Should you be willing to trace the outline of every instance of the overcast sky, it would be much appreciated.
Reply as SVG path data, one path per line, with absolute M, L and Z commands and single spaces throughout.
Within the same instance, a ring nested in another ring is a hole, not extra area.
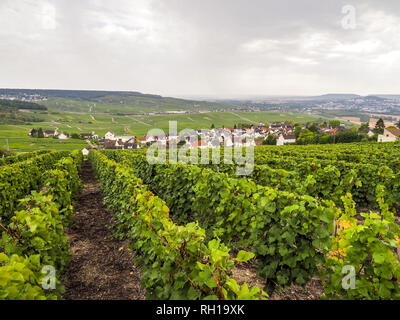
M 400 93 L 400 0 L 394 0 L 192 0 L 0 0 L 0 87 L 13 88 L 82 89 L 129 90 L 166 95 L 200 95 L 226 97 L 242 95 L 308 95 L 330 93 L 355 93 L 362 94 L 385 93 Z

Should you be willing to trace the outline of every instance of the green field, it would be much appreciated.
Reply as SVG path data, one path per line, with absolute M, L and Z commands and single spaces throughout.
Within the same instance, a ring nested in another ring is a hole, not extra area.
M 51 109 L 47 113 L 42 111 L 31 111 L 30 113 L 44 121 L 29 125 L 0 125 L 0 146 L 6 146 L 8 140 L 8 147 L 12 150 L 22 152 L 44 149 L 67 150 L 72 150 L 78 148 L 82 148 L 87 144 L 83 141 L 71 139 L 67 140 L 59 140 L 50 138 L 38 139 L 30 138 L 28 134 L 31 128 L 53 129 L 58 128 L 58 132 L 75 133 L 88 133 L 93 131 L 101 137 L 109 130 L 113 130 L 116 135 L 134 135 L 138 137 L 144 136 L 150 129 L 157 128 L 169 132 L 169 121 L 177 121 L 179 131 L 186 128 L 199 129 L 209 129 L 213 123 L 217 127 L 232 127 L 236 124 L 242 123 L 257 124 L 261 122 L 270 122 L 290 120 L 301 123 L 317 119 L 317 116 L 294 113 L 260 112 L 217 112 L 182 114 L 168 114 L 148 116 L 112 115 L 92 113 L 74 113 Z
M 65 150 L 70 151 L 78 149 L 82 149 L 88 144 L 82 140 L 71 139 L 65 140 L 61 140 L 49 138 L 32 138 L 28 136 L 29 129 L 23 126 L 9 125 L 0 125 L 0 147 L 8 148 L 13 151 L 20 152 L 27 152 L 41 150 Z
M 60 110 L 77 112 L 90 113 L 97 112 L 95 113 L 126 114 L 140 114 L 154 112 L 189 110 L 216 110 L 238 108 L 237 106 L 201 101 L 196 101 L 165 97 L 156 98 L 137 96 L 133 97 L 117 95 L 106 95 L 106 96 L 89 100 L 80 100 L 57 97 L 52 97 L 47 100 L 39 103 L 47 107 Z

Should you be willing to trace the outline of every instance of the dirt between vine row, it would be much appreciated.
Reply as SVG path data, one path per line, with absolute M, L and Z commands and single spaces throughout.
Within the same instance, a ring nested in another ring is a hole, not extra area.
M 303 287 L 296 285 L 292 285 L 285 289 L 278 287 L 269 296 L 268 300 L 319 300 L 324 292 L 324 288 L 320 279 L 316 277 L 314 277 Z M 250 289 L 251 287 L 256 286 L 263 290 L 267 292 L 266 284 L 266 280 L 256 274 L 254 266 L 248 263 L 239 263 L 232 271 L 232 277 L 241 285 L 246 282 Z
M 103 195 L 99 185 L 96 181 L 93 170 L 88 162 L 84 161 L 81 174 L 81 178 L 85 186 L 81 189 L 80 195 L 75 207 L 75 215 L 73 224 L 65 229 L 72 256 L 67 273 L 60 279 L 66 290 L 62 298 L 68 300 L 145 300 L 145 291 L 140 289 L 140 279 L 141 273 L 140 268 L 134 266 L 135 254 L 127 250 L 127 243 L 111 239 L 111 233 L 106 227 L 111 224 L 112 213 L 108 212 L 103 204 Z

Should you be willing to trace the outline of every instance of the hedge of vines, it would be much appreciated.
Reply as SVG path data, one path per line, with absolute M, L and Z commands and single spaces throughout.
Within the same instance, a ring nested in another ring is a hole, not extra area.
M 37 156 L 24 161 L 6 166 L 0 168 L 0 222 L 7 224 L 15 209 L 19 199 L 30 193 L 33 189 L 37 191 L 43 186 L 42 174 L 48 170 L 52 169 L 55 163 L 62 158 L 67 156 L 71 153 L 62 151 L 63 152 L 52 152 Z
M 19 154 L 19 155 L 0 158 L 0 166 L 8 165 L 11 164 L 29 159 L 49 152 L 48 150 L 42 150 L 40 151 L 36 151 L 32 152 L 24 153 Z
M 100 180 L 105 197 L 105 203 L 114 213 L 114 235 L 121 239 L 125 238 L 130 240 L 130 247 L 138 253 L 136 263 L 140 263 L 142 268 L 142 286 L 146 288 L 148 299 L 218 299 L 222 300 L 235 299 L 266 299 L 266 294 L 257 287 L 249 288 L 246 283 L 241 286 L 229 276 L 235 262 L 244 262 L 254 257 L 252 252 L 240 251 L 234 259 L 230 258 L 229 249 L 219 240 L 215 239 L 205 242 L 205 230 L 199 227 L 198 223 L 192 222 L 185 225 L 179 225 L 173 222 L 170 217 L 170 210 L 165 202 L 151 192 L 141 179 L 137 178 L 132 168 L 117 163 L 99 152 L 90 150 L 89 158 Z
M 73 211 L 72 202 L 76 197 L 80 187 L 80 182 L 78 173 L 82 160 L 81 152 L 76 151 L 56 162 L 53 169 L 44 172 L 42 184 L 43 188 L 40 192 L 34 190 L 28 195 L 18 201 L 17 209 L 10 218 L 8 226 L 0 225 L 2 229 L 2 238 L 0 242 L 0 300 L 32 300 L 59 299 L 64 290 L 59 280 L 59 275 L 65 270 L 70 258 L 69 247 L 63 227 L 70 222 Z M 46 277 L 50 271 L 49 267 L 53 267 L 56 272 L 55 282 L 53 287 L 51 278 Z
M 209 238 L 217 236 L 232 247 L 238 249 L 249 248 L 256 253 L 259 274 L 265 278 L 281 285 L 287 285 L 292 283 L 305 284 L 324 262 L 324 255 L 322 251 L 330 248 L 330 234 L 337 209 L 331 201 L 319 201 L 309 196 L 301 196 L 291 192 L 281 191 L 258 185 L 251 181 L 243 179 L 234 179 L 226 175 L 196 166 L 180 164 L 172 165 L 151 165 L 144 155 L 127 152 L 104 151 L 109 157 L 123 161 L 150 186 L 152 190 L 165 200 L 173 213 L 173 219 L 184 223 L 198 221 L 206 230 Z
M 164 199 L 174 214 L 172 219 L 180 221 L 197 221 L 205 228 L 209 237 L 217 235 L 232 247 L 240 248 L 245 246 L 255 252 L 259 261 L 261 274 L 267 278 L 276 280 L 279 284 L 285 284 L 295 281 L 301 283 L 315 273 L 322 278 L 325 289 L 324 299 L 400 299 L 400 230 L 392 209 L 393 201 L 388 195 L 393 189 L 388 192 L 384 179 L 374 181 L 371 186 L 377 206 L 364 213 L 356 219 L 356 205 L 350 192 L 340 197 L 343 209 L 338 209 L 331 202 L 317 201 L 310 197 L 301 197 L 289 192 L 285 192 L 264 188 L 261 194 L 262 187 L 246 179 L 234 179 L 230 176 L 208 170 L 200 166 L 181 164 L 157 165 L 149 164 L 143 151 L 103 151 L 108 157 L 128 166 L 150 186 L 154 192 Z M 267 179 L 289 185 L 296 182 L 296 176 L 291 172 L 272 169 L 265 174 Z M 354 287 L 344 287 L 343 280 L 348 266 L 354 269 Z M 301 223 L 310 233 L 299 233 Z M 310 239 L 315 247 L 307 252 L 304 248 L 311 248 Z M 294 268 L 301 279 L 294 279 Z M 261 229 L 266 232 L 259 234 L 253 231 Z M 285 260 L 287 252 L 292 261 Z M 310 269 L 310 263 L 319 267 Z M 292 240 L 301 241 L 302 247 Z M 296 246 L 290 247 L 290 240 Z M 281 268 L 285 262 L 287 269 Z M 304 278 L 299 269 L 305 272 Z M 374 174 L 382 175 L 380 170 Z M 313 226 L 318 232 L 312 232 Z M 311 222 L 308 226 L 304 221 Z

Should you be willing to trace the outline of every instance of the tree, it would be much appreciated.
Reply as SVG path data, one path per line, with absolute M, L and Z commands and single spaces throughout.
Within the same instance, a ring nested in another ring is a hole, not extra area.
M 400 119 L 399 121 L 396 125 L 400 130 Z
M 329 122 L 329 126 L 332 127 L 336 127 L 340 126 L 340 120 L 332 120 L 330 121 Z
M 71 138 L 74 139 L 81 139 L 80 135 L 76 133 L 72 133 Z
M 235 123 L 234 125 L 234 129 L 237 129 L 237 125 Z
M 368 142 L 369 140 L 369 138 L 367 134 L 363 133 L 361 135 L 360 133 L 361 139 L 360 141 L 363 142 Z
M 358 127 L 355 125 L 349 130 L 355 133 L 358 133 Z
M 380 118 L 377 122 L 375 126 L 375 132 L 380 133 L 378 134 L 383 134 L 385 127 L 385 126 L 384 122 L 382 118 Z
M 362 123 L 359 129 L 358 130 L 359 133 L 368 133 L 370 129 L 369 126 L 369 122 L 365 122 L 367 123 Z
M 317 125 L 314 123 L 312 123 L 308 128 L 308 130 L 312 132 L 317 133 L 318 131 Z
M 44 134 L 42 128 L 39 128 L 37 135 L 38 138 L 44 138 Z
M 336 143 L 344 143 L 357 142 L 361 141 L 362 137 L 362 135 L 360 135 L 354 130 L 346 130 L 336 135 Z
M 34 128 L 33 128 L 30 133 L 31 133 L 31 137 L 36 138 L 38 137 L 38 130 Z
M 298 138 L 296 141 L 297 144 L 307 144 L 318 143 L 318 139 L 319 135 L 315 133 L 308 129 L 306 129 L 300 133 Z
M 277 139 L 276 137 L 272 135 L 268 135 L 266 139 L 264 140 L 262 144 L 265 145 L 276 145 L 277 143 Z
M 294 136 L 295 134 L 296 138 L 298 138 L 300 134 L 302 129 L 301 126 L 300 127 L 299 125 L 295 127 Z
M 211 126 L 211 129 L 214 129 L 215 127 L 214 122 Z

